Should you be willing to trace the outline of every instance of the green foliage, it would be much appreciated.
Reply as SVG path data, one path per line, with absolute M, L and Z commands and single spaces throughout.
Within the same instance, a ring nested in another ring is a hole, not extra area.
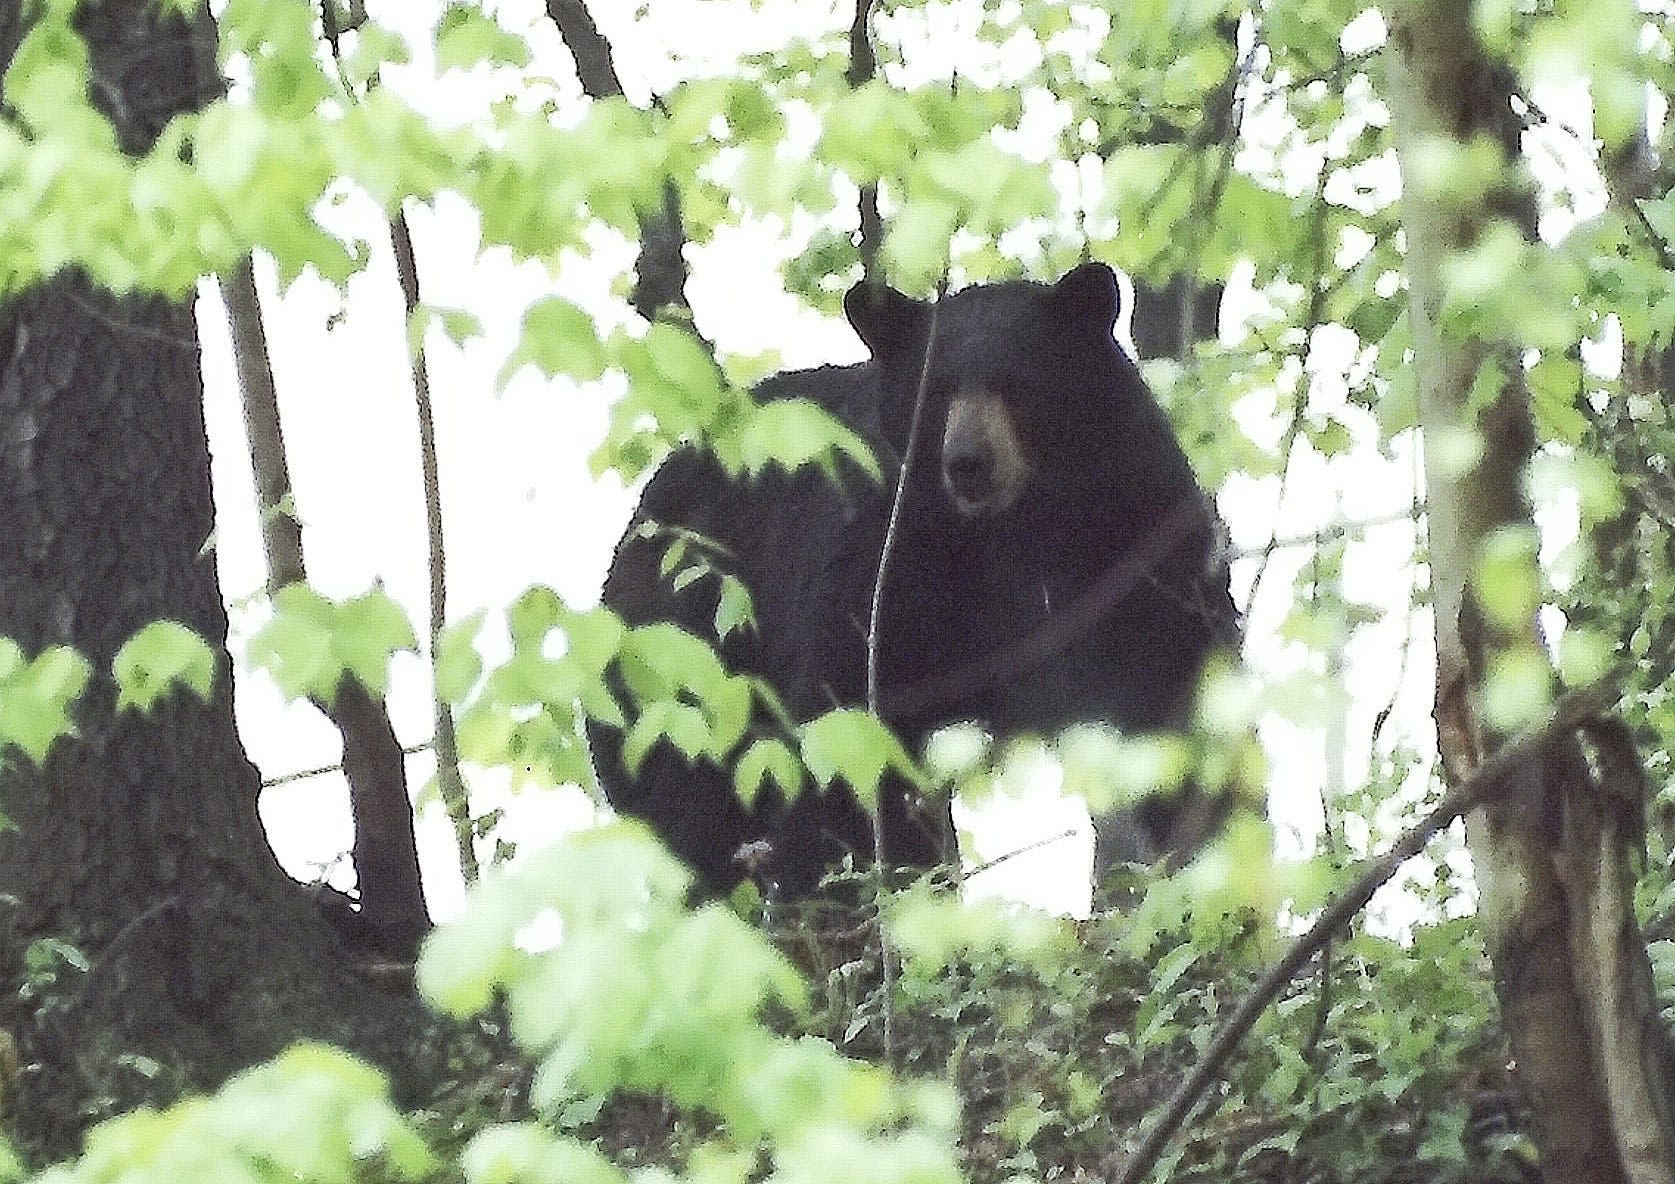
M 479 626 L 469 622 L 443 635 L 442 655 L 447 658 L 445 690 L 460 707 L 458 730 L 461 755 L 471 763 L 511 769 L 515 785 L 587 783 L 591 777 L 580 725 L 585 713 L 621 726 L 626 719 L 605 683 L 605 672 L 616 658 L 628 632 L 616 616 L 604 608 L 582 613 L 568 609 L 549 588 L 537 587 L 524 592 L 507 613 L 511 657 L 485 673 L 481 658 L 472 643 Z
M 435 42 L 438 70 L 466 69 L 484 63 L 521 67 L 530 63 L 529 47 L 523 38 L 507 32 L 475 3 L 451 3 L 444 11 L 438 24 Z
M 215 653 L 202 637 L 178 622 L 160 621 L 144 627 L 119 649 L 112 662 L 112 672 L 119 686 L 118 708 L 135 707 L 147 713 L 177 685 L 190 691 L 201 700 L 208 701 L 213 686 L 216 663 Z
M 42 1184 L 149 1184 L 173 1184 L 185 1180 L 232 1180 L 260 1184 L 300 1181 L 310 1184 L 348 1184 L 376 1170 L 389 1180 L 424 1180 L 436 1164 L 420 1136 L 393 1106 L 383 1075 L 339 1051 L 321 1046 L 301 1045 L 237 1077 L 212 1096 L 186 1099 L 161 1112 L 142 1110 L 105 1122 L 89 1134 L 82 1156 L 31 1178 Z
M 239 85 L 129 160 L 89 101 L 89 63 L 64 0 L 38 5 L 5 81 L 10 118 L 0 126 L 0 294 L 74 267 L 115 291 L 181 296 L 259 248 L 287 282 L 310 273 L 344 290 L 370 256 L 319 216 L 348 191 L 389 209 L 455 194 L 478 215 L 481 247 L 553 269 L 657 215 L 672 179 L 692 242 L 762 219 L 807 235 L 790 286 L 828 311 L 859 268 L 849 217 L 855 185 L 877 181 L 888 223 L 884 273 L 906 290 L 1025 271 L 1042 276 L 1085 254 L 1119 263 L 1141 281 L 1248 273 L 1250 308 L 1224 334 L 1146 368 L 1206 482 L 1266 490 L 1297 465 L 1410 452 L 1418 416 L 1384 81 L 1375 61 L 1382 27 L 1357 0 L 1274 0 L 1234 38 L 1242 9 L 1219 0 L 982 4 L 956 73 L 925 77 L 945 7 L 903 0 L 880 7 L 881 81 L 851 89 L 838 25 L 740 61 L 732 76 L 688 77 L 653 105 L 549 98 L 532 75 L 530 44 L 475 2 L 446 5 L 422 54 L 373 19 L 346 36 L 341 70 L 318 47 L 312 0 L 229 0 L 219 15 L 222 63 Z M 1536 5 L 1495 0 L 1473 6 L 1480 33 L 1522 83 L 1585 83 L 1593 125 L 1573 133 L 1529 104 L 1527 138 L 1575 149 L 1571 166 L 1526 177 L 1489 140 L 1424 145 L 1408 163 L 1414 189 L 1455 205 L 1487 198 L 1509 212 L 1530 192 L 1557 227 L 1537 242 L 1514 220 L 1484 224 L 1447 261 L 1446 324 L 1492 343 L 1476 403 L 1523 386 L 1538 437 L 1527 489 L 1542 508 L 1597 532 L 1559 560 L 1526 533 L 1495 536 L 1472 575 L 1490 624 L 1517 633 L 1544 604 L 1563 604 L 1559 670 L 1573 684 L 1625 663 L 1633 718 L 1667 818 L 1675 784 L 1675 567 L 1666 472 L 1675 444 L 1659 365 L 1675 334 L 1668 264 L 1675 198 L 1598 203 L 1575 159 L 1608 164 L 1632 144 L 1653 93 L 1675 92 L 1671 30 L 1624 0 Z M 802 1012 L 803 985 L 759 935 L 720 908 L 684 911 L 685 874 L 625 828 L 582 837 L 486 885 L 429 949 L 420 972 L 430 998 L 460 1014 L 505 998 L 552 1127 L 510 1123 L 478 1133 L 459 1164 L 470 1181 L 623 1179 L 624 1171 L 573 1127 L 614 1090 L 648 1090 L 704 1117 L 704 1144 L 677 1170 L 692 1181 L 952 1180 L 949 1101 L 763 1025 Z M 890 919 L 907 959 L 895 1004 L 926 1026 L 903 1060 L 962 1084 L 967 1164 L 977 1176 L 1098 1174 L 1245 983 L 1262 937 L 1240 929 L 1239 908 L 1308 914 L 1336 874 L 1330 859 L 1268 871 L 1268 832 L 1250 823 L 1186 874 L 1160 883 L 1118 922 L 1082 926 L 924 895 L 896 901 Z M 1392 1159 L 1450 1179 L 1492 1179 L 1487 1151 L 1467 1145 L 1465 1079 L 1504 1080 L 1479 948 L 1455 909 L 1461 888 L 1440 860 L 1407 946 L 1359 931 L 1334 948 L 1324 988 L 1302 987 L 1268 1016 L 1213 1112 L 1169 1166 L 1178 1180 L 1374 1175 Z M 482 614 L 446 630 L 433 655 L 438 692 L 458 707 L 462 753 L 532 784 L 589 781 L 583 719 L 623 726 L 630 764 L 665 740 L 689 759 L 731 764 L 742 797 L 844 781 L 871 802 L 885 773 L 923 780 L 900 743 L 865 713 L 838 710 L 793 730 L 771 689 L 729 672 L 712 643 L 752 626 L 749 592 L 716 549 L 676 536 L 663 573 L 674 582 L 719 581 L 714 638 L 577 610 L 534 588 L 505 612 L 509 658 L 484 662 Z M 811 402 L 749 398 L 743 368 L 677 322 L 643 325 L 548 293 L 531 304 L 498 375 L 502 387 L 528 367 L 561 386 L 623 390 L 592 462 L 632 480 L 676 445 L 701 444 L 735 475 L 808 465 L 880 474 L 862 441 Z M 1344 652 L 1395 647 L 1352 584 L 1356 556 L 1322 537 L 1286 573 L 1285 668 L 1259 688 L 1211 687 L 1191 742 L 1083 732 L 997 752 L 975 731 L 944 733 L 926 757 L 938 781 L 1009 790 L 1047 771 L 1101 810 L 1198 777 L 1255 786 L 1247 741 L 1259 712 L 1308 739 L 1345 719 Z M 368 1070 L 310 1048 L 197 1100 L 109 1125 L 52 1178 L 361 1179 L 372 1170 L 410 1179 L 428 1166 Z M 413 628 L 380 591 L 342 602 L 286 588 L 247 656 L 290 694 L 330 698 L 347 674 L 382 692 L 394 652 L 415 647 Z M 39 763 L 71 725 L 93 669 L 71 651 L 0 645 L 0 744 Z M 1377 735 L 1365 776 L 1322 802 L 1326 844 L 1340 859 L 1374 850 L 1436 790 L 1405 741 Z M 165 622 L 135 636 L 112 663 L 123 705 L 150 710 L 176 685 L 207 696 L 216 664 L 204 642 Z M 510 79 L 515 99 L 439 122 L 375 76 L 413 60 Z M 1511 729 L 1545 708 L 1553 681 L 1548 656 L 1527 646 L 1493 656 L 1486 700 L 1494 724 Z M 1464 470 L 1483 454 L 1475 429 L 1425 441 L 1433 478 Z M 408 327 L 464 340 L 481 330 L 470 310 L 427 308 Z M 1577 344 L 1620 340 L 1628 368 L 1597 364 Z M 1244 127 L 1222 128 L 1218 95 L 1239 85 Z M 1647 883 L 1648 914 L 1675 914 L 1666 885 Z M 1654 964 L 1668 1000 L 1675 959 L 1663 948 Z M 869 1029 L 875 1000 L 834 1027 Z
M 63 646 L 48 647 L 30 659 L 12 640 L 0 636 L 0 748 L 11 746 L 38 765 L 46 759 L 59 737 L 75 735 L 71 712 L 88 684 L 93 669 L 81 655 Z
M 297 584 L 280 589 L 273 597 L 273 618 L 251 637 L 246 657 L 253 667 L 267 670 L 286 695 L 332 702 L 344 677 L 353 677 L 377 697 L 387 689 L 390 661 L 395 651 L 416 649 L 416 638 L 404 611 L 380 588 L 340 602 L 331 601 L 305 585 Z
M 460 1015 L 504 998 L 515 1038 L 539 1060 L 532 1100 L 562 1127 L 593 1113 L 615 1089 L 658 1093 L 720 1124 L 694 1164 L 694 1179 L 738 1181 L 754 1178 L 760 1153 L 766 1157 L 769 1179 L 808 1184 L 861 1178 L 919 1184 L 950 1184 L 959 1178 L 952 1154 L 949 1098 L 938 1086 L 901 1086 L 880 1068 L 844 1059 L 823 1041 L 780 1036 L 762 1022 L 768 1007 L 801 1011 L 806 1005 L 805 983 L 761 933 L 720 905 L 688 911 L 683 903 L 690 875 L 637 826 L 618 825 L 579 834 L 475 889 L 465 915 L 433 936 L 419 965 L 420 986 L 430 1000 Z M 465 1161 L 483 1179 L 544 1179 L 560 1164 L 570 1164 L 585 1178 L 615 1178 L 617 1172 L 580 1144 L 524 1127 L 486 1131 L 466 1150 Z
M 922 781 L 917 767 L 898 739 L 878 718 L 863 710 L 841 708 L 832 710 L 801 726 L 800 741 L 803 760 L 818 783 L 824 788 L 841 779 L 869 809 L 876 805 L 881 782 L 886 772 L 893 771 L 916 783 Z

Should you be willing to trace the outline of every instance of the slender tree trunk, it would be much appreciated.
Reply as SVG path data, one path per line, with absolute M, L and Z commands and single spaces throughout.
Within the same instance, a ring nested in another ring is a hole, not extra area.
M 157 299 L 115 298 L 67 273 L 0 308 L 0 629 L 31 651 L 53 644 L 73 645 L 93 663 L 94 678 L 76 713 L 77 736 L 61 740 L 39 769 L 9 754 L 0 765 L 0 803 L 18 828 L 0 840 L 0 1023 L 17 1037 L 26 1069 L 17 1087 L 17 1130 L 26 1143 L 53 1154 L 67 1151 L 89 1119 L 188 1084 L 207 1084 L 305 1034 L 322 1035 L 403 1067 L 428 1022 L 409 994 L 380 995 L 349 967 L 331 931 L 303 889 L 284 876 L 267 845 L 256 810 L 259 777 L 242 752 L 233 724 L 230 672 L 224 657 L 208 703 L 179 692 L 149 716 L 117 711 L 109 667 L 118 646 L 143 625 L 163 617 L 180 621 L 223 650 L 228 629 L 208 540 L 214 518 L 193 310 Z M 212 28 L 163 16 L 153 0 L 109 0 L 82 6 L 79 24 L 91 47 L 101 102 L 117 114 L 125 148 L 143 151 L 168 119 L 216 92 Z M 86 969 L 67 964 L 51 984 L 30 978 L 29 949 L 49 937 L 82 950 Z M 23 4 L 0 4 L 0 62 L 10 61 L 22 32 Z
M 344 901 L 341 930 L 354 944 L 411 961 L 430 925 L 422 889 L 404 754 L 384 705 L 356 680 L 345 677 L 332 703 L 314 702 L 339 730 L 343 748 L 342 766 L 349 789 L 354 828 L 353 859 L 356 874 L 359 910 L 351 913 Z M 289 503 L 292 493 L 277 396 L 252 259 L 248 256 L 220 285 L 229 323 L 255 483 L 270 593 L 306 578 L 301 528 Z
M 1472 813 L 1466 826 L 1481 898 L 1479 913 L 1494 963 L 1496 987 L 1521 1082 L 1529 1094 L 1545 1179 L 1557 1184 L 1667 1181 L 1675 1177 L 1669 1116 L 1670 1062 L 1650 987 L 1650 968 L 1630 903 L 1644 787 L 1638 757 L 1619 722 L 1588 728 L 1593 767 L 1573 737 L 1549 745 L 1508 798 Z M 1472 199 L 1430 191 L 1411 168 L 1414 158 L 1437 142 L 1483 139 L 1516 153 L 1506 70 L 1486 57 L 1475 38 L 1470 7 L 1447 0 L 1404 0 L 1390 9 L 1389 96 L 1404 180 L 1403 211 L 1417 380 L 1426 448 L 1429 552 L 1438 644 L 1436 717 L 1445 772 L 1452 785 L 1466 781 L 1501 740 L 1481 712 L 1481 681 L 1496 652 L 1541 644 L 1533 619 L 1511 630 L 1497 630 L 1476 602 L 1469 582 L 1484 541 L 1499 528 L 1531 528 L 1520 484 L 1534 435 L 1516 356 L 1501 343 L 1465 336 L 1444 324 L 1445 272 L 1449 255 L 1474 243 L 1498 212 L 1518 212 L 1523 202 L 1508 188 Z M 1480 370 L 1499 357 L 1508 378 L 1499 394 L 1482 407 L 1472 396 Z M 1464 466 L 1449 460 L 1446 445 L 1473 436 L 1482 444 L 1475 460 Z

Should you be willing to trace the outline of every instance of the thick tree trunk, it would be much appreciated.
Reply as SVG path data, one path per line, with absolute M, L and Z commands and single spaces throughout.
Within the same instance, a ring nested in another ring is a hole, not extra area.
M 116 299 L 66 274 L 0 310 L 0 629 L 30 652 L 51 644 L 73 645 L 93 663 L 94 678 L 76 714 L 77 736 L 61 739 L 39 769 L 11 754 L 0 764 L 0 803 L 19 829 L 0 838 L 0 1010 L 0 1024 L 17 1036 L 26 1068 L 17 1088 L 17 1128 L 26 1142 L 49 1153 L 66 1151 L 89 1119 L 190 1083 L 206 1083 L 278 1050 L 299 1034 L 319 1034 L 402 1067 L 425 1019 L 410 995 L 377 995 L 349 968 L 329 928 L 302 888 L 284 877 L 266 844 L 255 806 L 260 782 L 234 730 L 230 674 L 224 657 L 208 703 L 178 692 L 149 717 L 117 710 L 109 663 L 121 643 L 151 620 L 174 618 L 223 649 L 228 628 L 209 540 L 213 516 L 196 331 L 191 308 L 152 299 Z M 142 150 L 172 115 L 215 91 L 213 39 L 205 26 L 160 19 L 153 0 L 83 4 L 80 22 L 127 148 Z M 88 965 L 47 985 L 31 979 L 30 948 L 48 937 L 75 945 Z M 21 33 L 22 5 L 0 5 L 0 61 L 9 61 Z
M 1592 767 L 1574 736 L 1553 742 L 1510 795 L 1468 817 L 1467 832 L 1481 898 L 1479 913 L 1494 963 L 1497 992 L 1521 1081 L 1530 1099 L 1544 1176 L 1555 1184 L 1669 1181 L 1672 1175 L 1668 1048 L 1650 989 L 1650 968 L 1632 909 L 1633 864 L 1644 789 L 1637 757 L 1620 723 L 1589 727 Z M 1498 528 L 1530 528 L 1530 515 L 1519 490 L 1534 436 L 1516 354 L 1501 343 L 1462 335 L 1443 324 L 1446 264 L 1451 253 L 1471 246 L 1498 212 L 1519 212 L 1525 203 L 1507 190 L 1467 198 L 1430 190 L 1412 168 L 1415 158 L 1439 142 L 1486 139 L 1515 154 L 1506 70 L 1487 58 L 1475 38 L 1470 7 L 1447 0 L 1406 0 L 1390 9 L 1389 97 L 1404 181 L 1403 211 L 1417 381 L 1426 448 L 1429 551 L 1438 646 L 1437 718 L 1441 756 L 1451 785 L 1466 781 L 1500 741 L 1479 710 L 1485 667 L 1500 649 L 1541 645 L 1534 620 L 1498 632 L 1475 601 L 1469 580 L 1484 542 Z M 1472 398 L 1480 369 L 1499 352 L 1509 377 L 1499 394 L 1483 406 Z M 1450 460 L 1447 446 L 1469 435 L 1481 442 L 1476 459 L 1465 465 Z

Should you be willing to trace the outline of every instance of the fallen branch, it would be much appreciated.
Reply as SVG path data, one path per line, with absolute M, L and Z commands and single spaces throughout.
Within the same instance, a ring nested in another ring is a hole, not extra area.
M 1502 794 L 1514 776 L 1539 759 L 1548 744 L 1606 716 L 1618 702 L 1617 686 L 1606 680 L 1561 696 L 1546 722 L 1500 747 L 1483 761 L 1474 774 L 1445 796 L 1427 816 L 1401 835 L 1385 853 L 1369 861 L 1351 886 L 1331 901 L 1316 921 L 1253 986 L 1210 1041 L 1194 1069 L 1170 1097 L 1163 1110 L 1113 1177 L 1113 1184 L 1136 1184 L 1152 1169 L 1169 1139 L 1176 1133 L 1263 1012 L 1325 944 L 1410 859 L 1456 819 Z

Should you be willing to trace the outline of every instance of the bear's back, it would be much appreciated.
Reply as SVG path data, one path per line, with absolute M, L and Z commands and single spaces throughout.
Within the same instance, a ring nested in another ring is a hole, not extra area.
M 813 714 L 864 693 L 865 617 L 888 501 L 882 486 L 845 459 L 837 482 L 813 465 L 790 473 L 773 466 L 751 478 L 731 478 L 710 452 L 688 447 L 672 452 L 650 479 L 606 578 L 603 600 L 631 626 L 667 620 L 714 643 L 719 581 L 703 577 L 678 588 L 661 566 L 677 531 L 691 532 L 720 546 L 722 552 L 705 556 L 712 567 L 742 580 L 751 592 L 754 620 L 719 643 L 722 654 L 735 670 L 769 677 L 795 715 Z M 876 380 L 869 364 L 782 373 L 769 378 L 755 391 L 759 400 L 805 398 L 823 407 L 863 438 L 887 474 L 893 466 L 876 425 Z M 664 528 L 648 537 L 647 526 Z

